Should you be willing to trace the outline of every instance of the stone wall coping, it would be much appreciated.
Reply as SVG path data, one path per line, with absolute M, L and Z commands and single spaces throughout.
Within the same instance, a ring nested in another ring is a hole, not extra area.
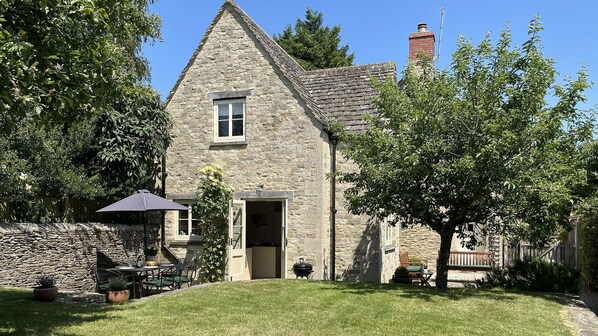
M 110 224 L 95 222 L 89 223 L 0 223 L 0 233 L 25 232 L 46 231 L 49 229 L 54 229 L 60 231 L 89 230 L 91 229 L 103 231 L 108 231 L 126 228 L 136 225 L 137 224 Z

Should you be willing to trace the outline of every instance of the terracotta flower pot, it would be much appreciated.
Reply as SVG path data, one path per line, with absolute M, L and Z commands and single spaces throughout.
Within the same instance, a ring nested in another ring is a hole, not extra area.
M 54 301 L 57 295 L 58 291 L 57 287 L 44 288 L 36 287 L 33 292 L 34 294 L 34 299 L 40 301 L 45 301 L 47 302 Z
M 121 304 L 128 301 L 130 293 L 129 290 L 108 290 L 106 296 L 106 302 L 114 305 L 119 304 Z

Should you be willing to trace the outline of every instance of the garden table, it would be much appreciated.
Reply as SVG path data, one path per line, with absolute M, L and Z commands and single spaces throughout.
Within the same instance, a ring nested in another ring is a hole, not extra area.
M 118 266 L 109 269 L 109 270 L 127 274 L 133 277 L 133 289 L 132 298 L 142 298 L 142 291 L 143 281 L 147 276 L 148 272 L 158 271 L 162 269 L 172 268 L 175 264 L 161 264 L 157 266 L 145 266 L 141 267 L 125 266 Z
M 420 281 L 420 286 L 426 286 L 431 287 L 431 286 L 429 282 L 430 279 L 434 273 L 435 272 L 428 271 L 426 272 L 420 272 L 416 275 L 419 277 Z
M 419 281 L 419 285 L 422 286 L 426 286 L 431 287 L 431 286 L 429 282 L 430 279 L 433 274 L 434 273 L 424 268 L 421 266 L 408 266 L 407 269 L 409 272 L 411 278 L 417 280 L 415 281 Z

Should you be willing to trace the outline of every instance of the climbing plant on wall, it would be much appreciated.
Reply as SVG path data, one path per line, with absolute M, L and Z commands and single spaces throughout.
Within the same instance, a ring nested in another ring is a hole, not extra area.
M 232 197 L 233 188 L 224 181 L 223 174 L 223 168 L 218 165 L 215 167 L 207 166 L 199 170 L 201 177 L 201 182 L 195 196 L 195 215 L 202 229 L 203 235 L 203 251 L 200 262 L 201 270 L 206 281 L 211 282 L 215 282 L 223 280 L 226 263 L 226 254 L 228 230 L 228 218 L 229 202 Z

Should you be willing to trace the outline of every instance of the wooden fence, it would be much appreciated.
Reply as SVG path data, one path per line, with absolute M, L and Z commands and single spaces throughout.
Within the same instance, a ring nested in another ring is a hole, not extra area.
M 505 245 L 503 249 L 503 265 L 510 265 L 516 260 L 528 258 L 536 258 L 536 257 L 551 263 L 560 263 L 570 267 L 579 268 L 578 248 L 576 245 L 569 242 L 560 242 L 551 246 L 543 247 L 539 247 L 525 243 L 521 243 L 514 246 L 509 246 Z

